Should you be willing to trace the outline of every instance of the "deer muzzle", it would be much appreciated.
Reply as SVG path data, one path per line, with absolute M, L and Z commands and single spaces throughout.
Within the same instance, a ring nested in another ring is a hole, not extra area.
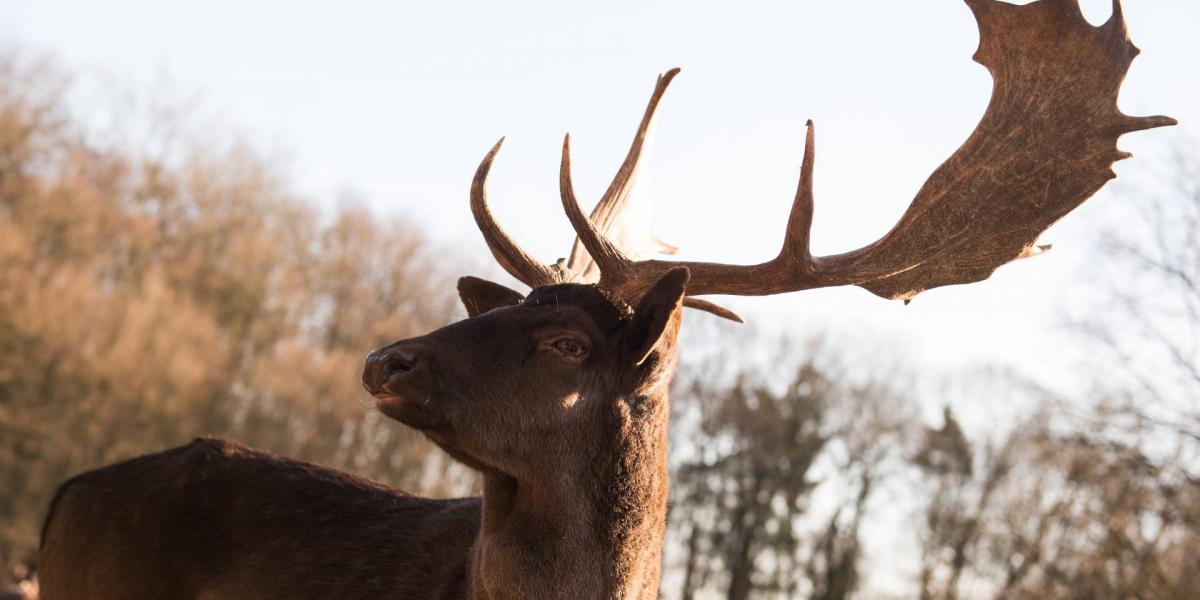
M 377 397 L 393 395 L 399 392 L 395 387 L 406 377 L 416 371 L 421 361 L 416 349 L 392 346 L 379 349 L 372 352 L 367 356 L 362 376 L 362 382 L 366 390 L 372 395 Z

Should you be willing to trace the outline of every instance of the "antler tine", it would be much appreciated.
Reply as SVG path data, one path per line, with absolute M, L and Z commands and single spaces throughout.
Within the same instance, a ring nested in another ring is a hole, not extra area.
M 785 233 L 785 239 L 777 260 L 787 262 L 789 267 L 811 274 L 813 267 L 813 261 L 810 249 L 810 237 L 814 211 L 813 174 L 815 159 L 815 127 L 812 119 L 806 122 L 806 135 L 804 153 L 801 166 L 801 173 Z
M 627 205 L 641 165 L 641 159 L 648 145 L 655 115 L 661 100 L 674 77 L 680 72 L 680 68 L 673 68 L 658 76 L 655 86 L 626 156 L 605 193 L 590 215 L 590 219 L 599 232 L 605 232 L 613 242 L 620 243 L 624 232 L 619 231 L 619 221 L 627 212 Z M 581 240 L 577 238 L 573 246 L 568 266 L 585 280 L 591 280 L 595 275 L 596 269 Z M 626 248 L 636 254 L 644 250 L 673 254 L 679 249 L 651 236 L 646 240 L 633 240 L 647 247 Z
M 636 176 L 643 148 L 647 142 L 657 108 L 662 98 L 673 79 L 680 73 L 681 68 L 675 67 L 658 76 L 655 87 L 628 153 L 600 203 L 601 206 L 622 200 L 627 196 Z
M 692 297 L 686 297 L 683 302 L 683 306 L 694 309 L 704 311 L 719 317 L 739 323 L 745 323 L 743 317 L 736 312 L 703 299 Z
M 1153 116 L 1138 117 L 1123 115 L 1122 121 L 1120 125 L 1122 133 L 1128 133 L 1169 126 L 1173 126 L 1178 124 L 1177 120 L 1173 118 L 1159 115 Z
M 560 278 L 550 269 L 528 255 L 504 230 L 496 221 L 490 211 L 486 196 L 486 182 L 493 161 L 504 141 L 502 137 L 486 155 L 477 170 L 471 185 L 471 209 L 475 220 L 491 252 L 501 266 L 515 278 L 531 287 L 537 287 L 558 282 Z
M 570 150 L 570 134 L 564 137 L 560 170 L 560 192 L 563 206 L 568 218 L 576 232 L 578 240 L 594 260 L 601 274 L 600 285 L 604 287 L 619 287 L 624 280 L 631 261 L 613 244 L 602 234 L 598 232 L 590 220 L 583 214 L 574 193 L 571 175 Z
M 1123 7 L 1121 4 L 1121 0 L 1112 0 L 1111 15 L 1109 19 L 1104 25 L 1104 27 L 1111 28 L 1117 28 L 1124 32 L 1125 29 L 1125 22 L 1124 18 Z

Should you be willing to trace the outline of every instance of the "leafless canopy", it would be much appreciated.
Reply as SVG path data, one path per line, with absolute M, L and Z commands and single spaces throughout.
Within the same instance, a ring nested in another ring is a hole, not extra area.
M 994 0 L 965 0 L 976 16 L 981 41 L 974 59 L 988 68 L 995 81 L 991 102 L 973 134 L 926 182 L 898 223 L 876 242 L 839 255 L 814 257 L 808 248 L 813 212 L 814 129 L 810 120 L 800 179 L 779 255 L 767 262 L 751 265 L 664 261 L 643 256 L 657 241 L 622 238 L 618 216 L 628 198 L 657 105 L 678 68 L 660 76 L 628 154 L 609 188 L 588 220 L 577 203 L 571 181 L 569 135 L 563 145 L 559 184 L 564 208 L 579 238 L 569 263 L 544 266 L 522 250 L 492 218 L 483 188 L 500 142 L 486 155 L 473 180 L 472 211 L 494 256 L 511 275 L 532 287 L 557 282 L 591 282 L 631 300 L 668 269 L 682 264 L 691 270 L 688 296 L 712 294 L 767 295 L 828 286 L 857 285 L 885 298 L 908 300 L 928 288 L 981 281 L 1003 264 L 1039 253 L 1037 238 L 1045 229 L 1089 198 L 1114 176 L 1112 164 L 1131 155 L 1116 149 L 1117 138 L 1126 133 L 1175 124 L 1175 120 L 1164 116 L 1131 117 L 1117 110 L 1119 88 L 1138 50 L 1129 39 L 1119 0 L 1113 0 L 1113 16 L 1103 25 L 1093 26 L 1084 19 L 1076 0 L 1044 0 L 1023 6 Z M 690 297 L 687 305 L 738 320 L 735 313 Z

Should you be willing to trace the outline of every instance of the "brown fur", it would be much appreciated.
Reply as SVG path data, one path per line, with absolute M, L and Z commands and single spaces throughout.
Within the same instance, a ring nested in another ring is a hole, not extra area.
M 484 498 L 437 500 L 417 498 L 344 473 L 210 439 L 92 471 L 65 483 L 52 507 L 44 532 L 41 575 L 45 600 L 84 598 L 276 599 L 289 598 L 656 598 L 667 500 L 666 435 L 669 411 L 666 389 L 673 373 L 686 269 L 667 274 L 633 310 L 589 285 L 553 285 L 534 290 L 526 299 L 481 280 L 464 278 L 459 287 L 472 318 L 374 352 L 364 371 L 364 385 L 378 397 L 381 411 L 421 431 L 455 458 L 483 473 Z M 567 337 L 588 349 L 582 358 L 559 350 L 554 343 Z
M 436 500 L 413 497 L 345 473 L 248 449 L 230 442 L 200 438 L 189 445 L 119 463 L 78 476 L 64 485 L 45 528 L 40 574 L 42 599 L 173 598 L 456 598 L 464 596 L 467 573 L 466 551 L 477 536 L 481 499 Z

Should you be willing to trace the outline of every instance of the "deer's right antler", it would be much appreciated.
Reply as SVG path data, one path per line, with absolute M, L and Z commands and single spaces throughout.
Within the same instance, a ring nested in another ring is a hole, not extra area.
M 1037 238 L 1045 229 L 1085 201 L 1115 176 L 1111 164 L 1131 155 L 1117 150 L 1116 140 L 1125 133 L 1175 124 L 1169 117 L 1129 117 L 1116 108 L 1120 86 L 1138 49 L 1130 42 L 1119 0 L 1114 0 L 1112 18 L 1097 28 L 1086 22 L 1076 0 L 1041 0 L 1021 7 L 996 0 L 965 0 L 976 16 L 980 30 L 980 47 L 974 58 L 989 69 L 996 81 L 991 102 L 975 132 L 927 181 L 895 227 L 876 242 L 845 254 L 814 258 L 808 249 L 813 212 L 814 127 L 809 121 L 801 176 L 781 251 L 775 259 L 754 266 L 638 259 L 627 254 L 581 213 L 571 185 L 569 139 L 564 142 L 560 184 L 564 207 L 580 241 L 599 268 L 599 286 L 632 301 L 670 268 L 683 265 L 692 270 L 687 294 L 767 295 L 828 286 L 857 285 L 883 297 L 907 300 L 929 288 L 984 280 L 1003 264 L 1038 253 Z M 638 137 L 642 137 L 662 90 L 676 71 L 661 77 Z M 489 245 L 507 270 L 516 275 L 497 250 L 512 240 L 493 240 L 481 221 Z M 637 138 L 624 167 L 637 164 L 640 145 Z
M 568 283 L 574 280 L 574 275 L 560 268 L 544 266 L 525 252 L 496 221 L 490 210 L 486 195 L 486 181 L 496 155 L 504 142 L 502 137 L 489 151 L 479 166 L 473 179 L 470 192 L 472 213 L 490 250 L 500 266 L 516 279 L 534 288 L 555 283 Z

